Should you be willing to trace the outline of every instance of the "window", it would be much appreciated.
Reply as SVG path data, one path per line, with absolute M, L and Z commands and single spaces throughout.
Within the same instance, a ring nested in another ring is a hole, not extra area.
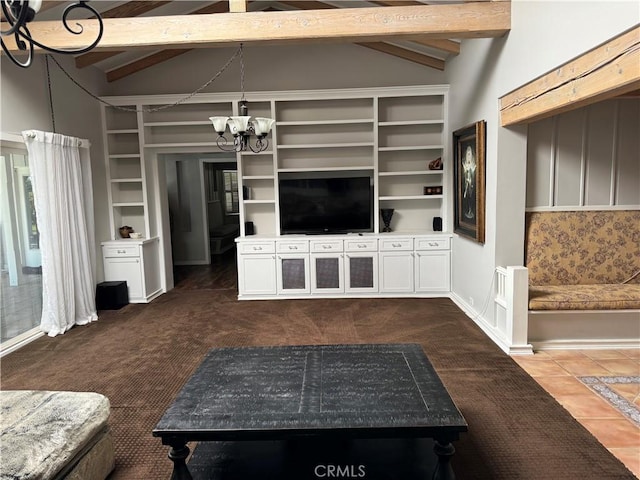
M 223 170 L 224 190 L 225 215 L 232 215 L 239 214 L 239 198 L 238 191 L 237 170 Z

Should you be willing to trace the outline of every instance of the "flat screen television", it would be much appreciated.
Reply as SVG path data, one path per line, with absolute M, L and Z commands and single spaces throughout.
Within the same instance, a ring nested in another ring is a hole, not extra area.
M 280 234 L 321 234 L 363 232 L 373 232 L 372 206 L 373 200 L 372 178 L 368 176 L 320 177 L 311 176 L 305 177 L 297 176 L 293 178 L 281 178 L 279 182 Z

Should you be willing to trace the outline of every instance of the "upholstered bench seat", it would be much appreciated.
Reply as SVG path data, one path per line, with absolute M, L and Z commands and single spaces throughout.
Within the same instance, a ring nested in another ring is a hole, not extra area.
M 33 391 L 0 391 L 0 480 L 31 479 L 104 480 L 115 467 L 114 447 L 107 424 L 110 413 L 109 400 L 102 394 L 87 392 Z
M 561 285 L 529 286 L 529 310 L 608 310 L 631 309 L 640 309 L 640 285 L 634 284 L 595 284 L 591 285 Z

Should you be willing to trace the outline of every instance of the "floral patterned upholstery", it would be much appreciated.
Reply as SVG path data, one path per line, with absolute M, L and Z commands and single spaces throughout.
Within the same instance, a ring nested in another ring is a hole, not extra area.
M 627 309 L 640 308 L 640 248 L 640 211 L 612 210 L 601 211 L 527 212 L 526 217 L 526 265 L 528 269 L 530 289 L 529 308 L 533 310 L 602 309 Z

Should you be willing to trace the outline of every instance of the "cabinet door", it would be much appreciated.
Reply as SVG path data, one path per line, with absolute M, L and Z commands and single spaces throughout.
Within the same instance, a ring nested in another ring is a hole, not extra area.
M 421 292 L 450 292 L 450 251 L 420 251 L 416 253 L 415 261 L 416 263 L 416 291 Z
M 344 285 L 343 281 L 344 275 L 344 262 L 343 254 L 311 254 L 311 289 L 312 293 L 344 293 Z
M 270 253 L 265 255 L 239 255 L 238 270 L 238 281 L 239 295 L 276 295 L 276 279 L 275 256 Z
M 386 293 L 412 293 L 414 290 L 414 256 L 413 252 L 401 251 L 403 252 L 381 252 L 379 255 L 379 267 L 380 291 Z
M 310 293 L 309 259 L 309 255 L 291 254 L 282 254 L 277 256 L 277 281 L 278 293 L 284 294 Z
M 366 253 L 347 253 L 345 265 L 345 278 L 346 282 L 345 291 L 351 293 L 356 293 L 363 292 L 373 293 L 378 291 L 378 253 Z
M 129 301 L 133 303 L 142 301 L 144 297 L 143 293 L 142 274 L 140 259 L 137 257 L 130 257 L 110 258 L 108 257 L 104 259 L 105 281 L 126 281 L 128 289 Z

